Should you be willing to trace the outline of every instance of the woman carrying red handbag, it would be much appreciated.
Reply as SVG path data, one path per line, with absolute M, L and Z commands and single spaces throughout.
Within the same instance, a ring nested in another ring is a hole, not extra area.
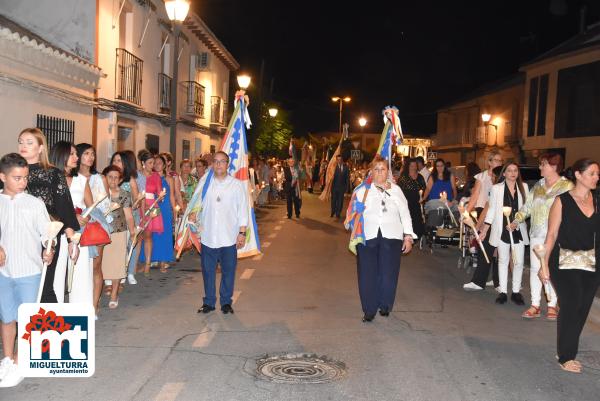
M 65 172 L 73 205 L 76 209 L 83 210 L 93 203 L 91 190 L 89 186 L 87 178 L 81 175 L 72 176 L 72 172 L 77 166 L 78 159 L 75 147 L 71 143 L 64 141 L 59 141 L 53 147 L 50 154 L 50 160 L 55 166 Z M 68 300 L 69 303 L 80 303 L 93 304 L 93 261 L 89 255 L 89 247 L 79 245 L 79 255 L 73 268 L 73 272 Z M 85 232 L 89 218 L 83 218 L 81 214 L 76 214 L 79 224 Z M 56 292 L 64 293 L 64 282 L 60 283 L 54 282 L 55 291 L 62 285 L 62 289 Z M 69 257 L 65 254 L 60 257 Z

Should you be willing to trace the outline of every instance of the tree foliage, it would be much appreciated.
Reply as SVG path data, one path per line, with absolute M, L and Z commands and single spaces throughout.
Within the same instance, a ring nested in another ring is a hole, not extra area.
M 289 142 L 293 129 L 289 119 L 289 115 L 286 111 L 279 109 L 276 117 L 271 117 L 268 112 L 268 106 L 263 103 L 262 111 L 256 133 L 255 149 L 258 154 L 265 157 L 286 157 L 288 150 Z

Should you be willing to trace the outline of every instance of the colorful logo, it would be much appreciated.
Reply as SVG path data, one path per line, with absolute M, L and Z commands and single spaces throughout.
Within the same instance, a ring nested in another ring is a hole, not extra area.
M 92 305 L 76 304 L 22 304 L 19 308 L 19 338 L 19 367 L 24 377 L 89 377 L 93 375 L 95 367 L 95 313 Z

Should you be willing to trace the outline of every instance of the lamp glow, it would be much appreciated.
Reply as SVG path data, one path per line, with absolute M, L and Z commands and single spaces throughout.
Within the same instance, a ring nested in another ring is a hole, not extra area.
M 351 98 L 347 96 L 348 97 L 345 97 L 343 98 L 344 102 L 350 102 L 351 100 Z
M 340 98 L 338 97 L 333 97 L 330 99 L 334 102 L 336 102 L 340 100 Z
M 237 81 L 240 88 L 244 90 L 248 88 L 251 82 L 251 77 L 247 75 L 240 75 L 238 76 L 237 77 Z
M 481 117 L 483 122 L 486 123 L 488 123 L 489 122 L 491 118 L 491 114 L 487 113 L 483 113 Z
M 278 113 L 278 109 L 276 108 L 269 108 L 269 110 L 268 111 L 270 116 L 274 118 L 275 117 L 276 117 Z
M 165 0 L 165 7 L 168 17 L 171 21 L 175 21 L 182 22 L 184 21 L 189 11 L 190 6 L 190 2 L 187 0 Z
M 363 127 L 367 124 L 367 122 L 366 118 L 362 117 L 358 120 L 360 126 Z

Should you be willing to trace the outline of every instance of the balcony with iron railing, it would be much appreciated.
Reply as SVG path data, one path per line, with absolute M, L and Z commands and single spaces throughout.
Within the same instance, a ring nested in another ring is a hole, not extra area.
M 439 133 L 435 135 L 433 141 L 434 141 L 433 146 L 457 146 L 466 147 L 474 145 L 477 141 L 477 127 L 469 127 L 459 131 L 447 132 Z
M 204 110 L 205 88 L 197 82 L 193 81 L 187 81 L 183 83 L 186 85 L 187 96 L 186 107 L 186 113 L 194 116 L 198 118 L 204 118 Z
M 143 60 L 142 60 L 126 50 L 121 48 L 116 48 L 116 92 L 115 96 L 117 100 L 121 100 L 141 106 L 142 84 Z
M 211 124 L 224 125 L 224 104 L 223 99 L 219 96 L 211 96 Z
M 169 114 L 171 106 L 171 86 L 172 78 L 167 75 L 162 73 L 158 73 L 158 97 L 159 105 L 158 103 L 159 113 L 164 114 Z

